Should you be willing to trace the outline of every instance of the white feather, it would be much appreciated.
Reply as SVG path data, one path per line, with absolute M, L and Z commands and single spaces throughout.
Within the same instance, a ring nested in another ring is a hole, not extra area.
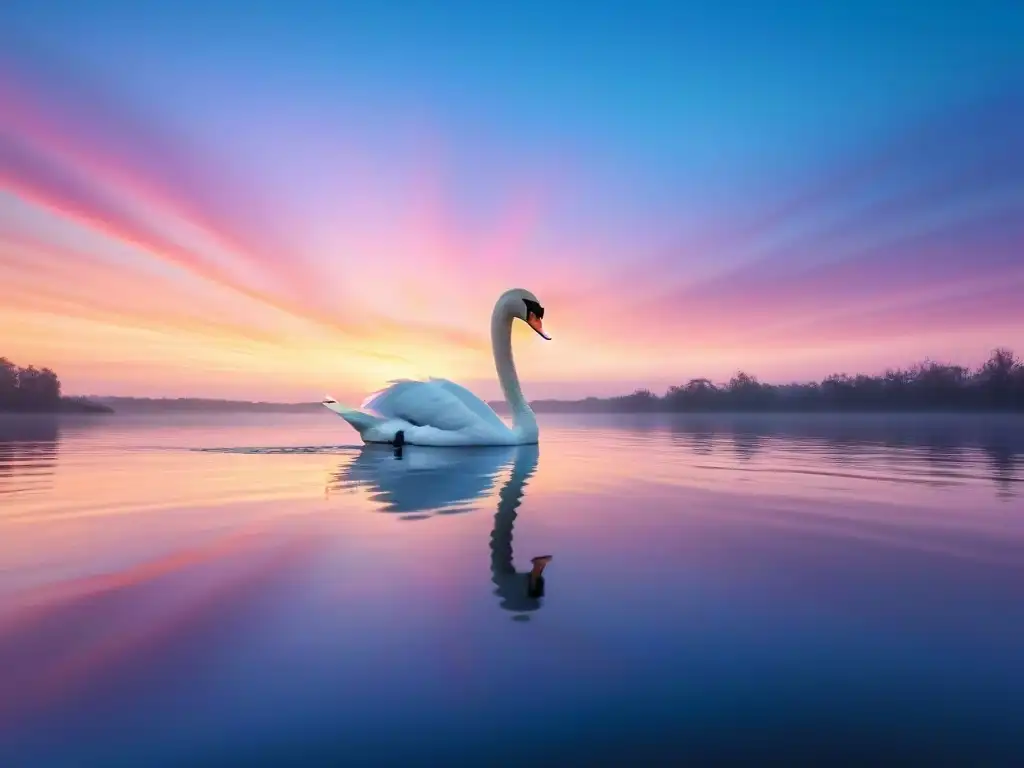
M 510 400 L 515 421 L 513 428 L 506 424 L 487 403 L 460 385 L 444 378 L 431 378 L 425 381 L 405 379 L 389 382 L 389 386 L 368 396 L 359 409 L 346 408 L 327 395 L 322 404 L 338 414 L 358 431 L 365 443 L 393 442 L 398 431 L 403 431 L 406 443 L 430 446 L 492 446 L 536 443 L 538 432 L 534 415 L 522 396 L 511 355 L 510 334 L 513 318 L 525 316 L 524 301 L 537 302 L 530 292 L 516 289 L 502 294 L 492 316 L 492 341 L 495 345 L 495 357 L 504 391 L 516 393 Z

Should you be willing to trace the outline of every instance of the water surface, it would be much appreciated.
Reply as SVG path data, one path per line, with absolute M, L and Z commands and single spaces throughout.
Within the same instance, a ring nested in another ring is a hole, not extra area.
M 776 758 L 960 760 L 975 765 L 1020 765 L 1024 754 L 1024 419 L 1004 416 L 543 416 L 540 448 L 474 450 L 362 448 L 331 414 L 202 416 L 52 418 L 0 416 L 0 765 L 428 764 L 464 758 L 479 764 L 609 764 Z M 542 598 L 527 594 L 530 559 L 551 554 Z

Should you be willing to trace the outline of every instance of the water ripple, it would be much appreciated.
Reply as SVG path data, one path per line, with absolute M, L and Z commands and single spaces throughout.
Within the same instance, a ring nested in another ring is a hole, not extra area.
M 338 454 L 361 450 L 363 446 L 359 445 L 335 445 L 331 446 L 279 446 L 257 447 L 211 447 L 193 448 L 189 450 L 205 453 L 238 454 L 245 455 L 300 454 Z

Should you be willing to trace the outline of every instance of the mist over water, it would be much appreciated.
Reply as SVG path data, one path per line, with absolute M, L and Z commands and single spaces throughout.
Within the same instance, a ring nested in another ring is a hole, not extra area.
M 187 765 L 312 763 L 427 764 L 463 758 L 485 765 L 640 760 L 650 764 L 718 758 L 898 758 L 1016 765 L 1024 753 L 1024 419 L 1018 416 L 770 415 L 541 415 L 541 446 L 491 449 L 364 448 L 341 421 L 327 413 L 80 417 L 0 416 L 0 765 Z M 551 554 L 540 592 L 531 587 L 531 558 Z

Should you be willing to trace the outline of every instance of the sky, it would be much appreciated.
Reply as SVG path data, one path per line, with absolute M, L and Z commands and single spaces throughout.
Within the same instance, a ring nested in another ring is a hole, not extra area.
M 489 348 L 489 316 L 496 297 L 508 287 L 531 289 L 545 307 L 550 344 L 519 324 L 513 337 L 517 362 L 528 398 L 604 396 L 747 371 L 768 382 L 817 379 L 834 372 L 876 372 L 927 358 L 976 365 L 996 346 L 1024 347 L 1024 4 L 1013 2 L 601 2 L 414 2 L 7 0 L 0 5 L 0 357 L 55 368 L 67 393 L 313 401 L 326 393 L 355 403 L 390 379 L 434 375 L 459 380 L 487 399 L 499 396 Z

